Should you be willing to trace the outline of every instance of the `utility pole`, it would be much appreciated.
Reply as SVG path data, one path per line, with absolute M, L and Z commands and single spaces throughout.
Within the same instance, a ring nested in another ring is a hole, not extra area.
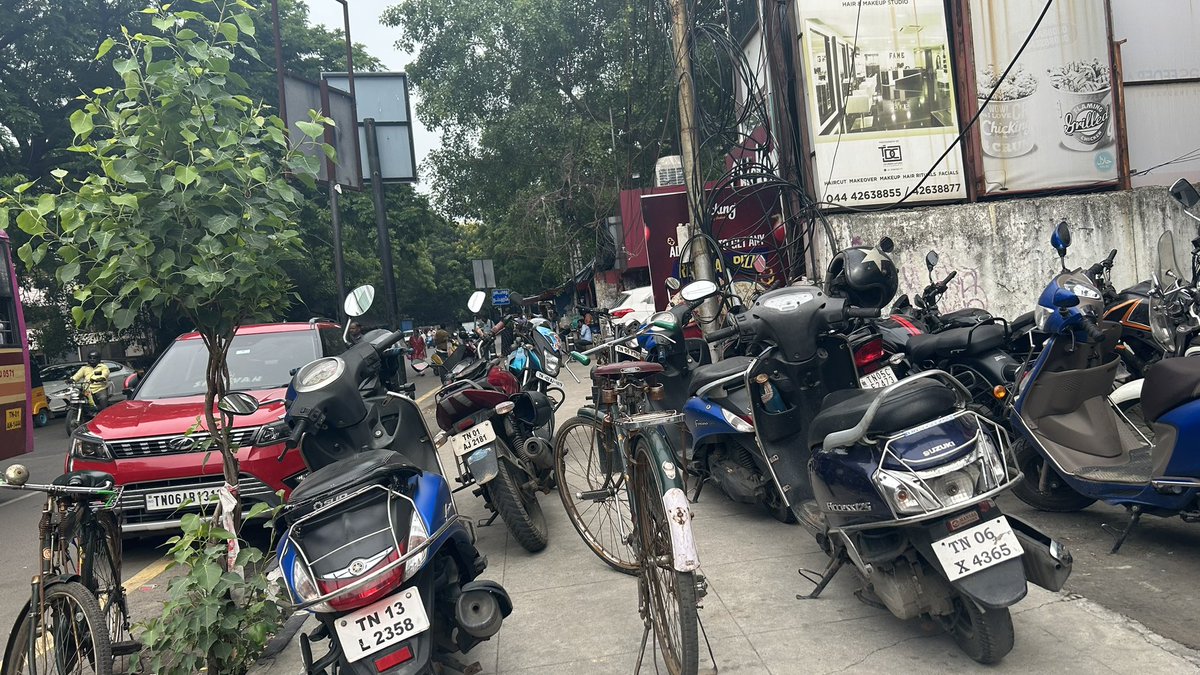
M 699 168 L 699 149 L 696 138 L 695 114 L 695 96 L 690 53 L 690 23 L 686 7 L 686 0 L 668 0 L 671 17 L 671 31 L 678 88 L 678 100 L 682 162 L 689 209 L 688 241 L 696 240 L 701 233 L 701 225 L 704 213 L 703 206 L 704 187 Z M 701 239 L 692 243 L 689 248 L 695 280 L 717 280 L 707 240 Z M 720 327 L 712 325 L 719 312 L 719 299 L 715 296 L 700 306 L 701 330 L 706 333 Z

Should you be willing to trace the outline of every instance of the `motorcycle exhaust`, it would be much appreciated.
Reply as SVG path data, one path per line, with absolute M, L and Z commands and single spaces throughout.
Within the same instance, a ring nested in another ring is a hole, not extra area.
M 531 462 L 537 463 L 544 458 L 551 456 L 553 448 L 550 442 L 543 438 L 536 436 L 530 436 L 520 447 L 520 452 L 523 458 Z

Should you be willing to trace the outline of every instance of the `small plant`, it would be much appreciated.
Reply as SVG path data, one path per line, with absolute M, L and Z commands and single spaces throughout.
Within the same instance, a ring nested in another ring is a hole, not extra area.
M 169 539 L 170 568 L 184 566 L 188 573 L 171 579 L 168 585 L 169 600 L 163 606 L 161 615 L 138 626 L 144 646 L 141 658 L 145 672 L 167 675 L 193 675 L 207 668 L 209 675 L 238 675 L 246 672 L 264 650 L 268 641 L 278 630 L 284 617 L 279 602 L 280 588 L 261 574 L 251 574 L 244 578 L 223 568 L 228 542 L 235 536 L 214 524 L 211 518 L 188 513 L 182 517 L 182 534 Z M 244 545 L 238 554 L 237 565 L 254 568 L 264 560 L 263 552 Z M 250 508 L 249 519 L 269 511 L 268 505 L 259 503 Z

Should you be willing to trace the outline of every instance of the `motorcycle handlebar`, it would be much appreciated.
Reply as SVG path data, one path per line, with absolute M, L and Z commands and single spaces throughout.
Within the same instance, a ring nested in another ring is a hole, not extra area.
M 402 331 L 395 331 L 382 341 L 374 345 L 377 351 L 382 352 L 386 350 L 402 340 L 404 336 Z
M 298 420 L 291 434 L 283 445 L 283 448 L 277 458 L 277 462 L 282 462 L 290 449 L 298 446 L 304 433 L 307 429 L 309 421 L 305 418 Z
M 706 342 L 713 343 L 733 336 L 738 333 L 738 329 L 735 325 L 721 329 L 719 329 L 710 333 L 705 334 L 704 338 Z
M 877 308 L 855 307 L 846 307 L 842 312 L 845 318 L 866 318 L 864 319 L 879 318 L 882 316 L 882 309 Z
M 1105 336 L 1103 332 L 1090 317 L 1084 316 L 1082 318 L 1081 325 L 1087 334 L 1090 340 L 1097 342 L 1101 342 L 1104 340 Z
M 945 279 L 939 283 L 939 289 L 944 291 L 948 283 L 954 279 L 957 275 L 957 270 L 953 270 L 955 271 L 951 271 Z
M 1111 268 L 1113 264 L 1115 257 L 1117 253 L 1117 249 L 1113 248 L 1110 252 L 1104 262 L 1105 267 Z

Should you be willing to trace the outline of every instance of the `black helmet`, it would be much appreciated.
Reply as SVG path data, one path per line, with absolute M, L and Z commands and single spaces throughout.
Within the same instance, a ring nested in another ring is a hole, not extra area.
M 88 353 L 87 357 L 87 361 L 89 365 L 94 367 L 99 365 L 101 357 L 98 351 L 93 350 Z
M 871 308 L 882 308 L 892 301 L 898 287 L 898 272 L 895 264 L 888 254 L 892 249 L 891 239 L 884 238 L 877 247 L 856 247 L 843 250 L 834 257 L 830 264 L 826 281 L 826 293 L 832 296 L 846 298 L 855 306 Z

